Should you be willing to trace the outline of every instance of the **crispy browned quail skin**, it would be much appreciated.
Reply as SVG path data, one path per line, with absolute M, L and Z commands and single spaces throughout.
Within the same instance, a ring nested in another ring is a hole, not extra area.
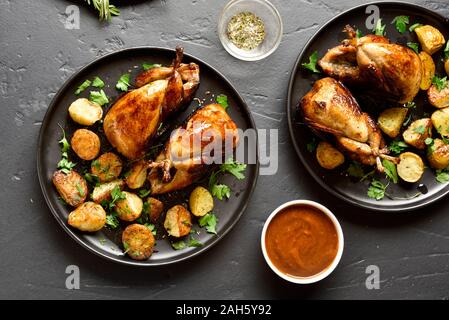
M 349 85 L 356 85 L 365 89 L 382 95 L 387 99 L 395 100 L 401 103 L 412 101 L 419 92 L 422 74 L 422 66 L 418 55 L 412 49 L 397 44 L 393 44 L 385 37 L 374 35 L 368 35 L 357 39 L 356 33 L 352 27 L 346 26 L 345 31 L 348 35 L 348 39 L 344 40 L 342 44 L 329 50 L 326 54 L 318 63 L 326 74 Z
M 300 104 L 300 107 L 306 123 L 312 128 L 319 131 L 330 133 L 335 137 L 338 145 L 349 157 L 366 165 L 376 165 L 379 172 L 384 170 L 381 162 L 381 158 L 385 158 L 390 160 L 396 162 L 396 158 L 388 156 L 388 151 L 380 131 L 375 123 L 368 114 L 362 112 L 356 100 L 345 86 L 341 83 L 333 78 L 328 77 L 316 81 L 311 91 L 304 96 Z
M 210 104 L 196 111 L 186 124 L 172 132 L 170 139 L 165 146 L 164 150 L 159 154 L 155 161 L 149 163 L 149 167 L 152 168 L 148 176 L 151 186 L 152 195 L 162 194 L 182 189 L 190 185 L 207 173 L 211 158 L 208 150 L 214 143 L 216 147 L 215 151 L 221 150 L 222 154 L 218 155 L 213 155 L 214 158 L 219 157 L 222 159 L 230 155 L 223 156 L 225 151 L 232 151 L 237 147 L 239 140 L 239 136 L 236 124 L 230 117 L 222 106 L 218 104 Z M 229 144 L 231 150 L 226 150 L 225 143 Z M 197 138 L 200 143 L 196 144 L 194 142 Z M 217 144 L 222 144 L 220 149 Z
M 181 63 L 183 55 L 183 49 L 178 47 L 176 51 L 176 58 L 171 67 L 163 67 L 150 69 L 137 77 L 136 84 L 138 88 L 127 93 L 116 102 L 104 119 L 104 132 L 109 142 L 126 158 L 133 160 L 143 156 L 147 145 L 156 132 L 163 120 L 193 99 L 193 95 L 199 85 L 199 66 L 193 63 L 186 65 Z

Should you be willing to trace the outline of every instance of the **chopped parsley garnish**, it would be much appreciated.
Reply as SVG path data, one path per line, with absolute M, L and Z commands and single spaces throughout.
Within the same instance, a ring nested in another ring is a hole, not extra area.
M 409 109 L 417 108 L 416 107 L 416 103 L 413 101 L 409 102 L 407 102 L 404 106 Z
M 212 173 L 209 179 L 209 187 L 211 194 L 221 200 L 225 198 L 230 198 L 231 190 L 227 185 L 221 184 L 218 183 L 218 178 L 220 174 L 229 173 L 239 180 L 245 179 L 245 175 L 242 173 L 246 170 L 247 164 L 242 164 L 237 162 L 232 159 L 228 159 L 225 163 L 220 166 L 220 169 Z
M 79 183 L 76 183 L 76 188 L 80 196 L 83 197 L 86 195 L 85 192 Z
M 356 32 L 356 37 L 358 38 L 362 38 L 363 36 L 363 34 L 361 30 L 357 29 Z
M 125 91 L 127 91 L 129 86 L 130 86 L 129 79 L 130 81 L 130 74 L 123 74 L 119 79 L 116 85 L 116 88 L 119 90 L 127 92 Z
M 446 169 L 438 170 L 436 172 L 436 178 L 437 182 L 441 183 L 445 183 L 449 182 L 449 168 L 444 168 Z
M 419 126 L 413 130 L 416 133 L 421 134 L 425 134 L 425 132 L 426 130 L 424 125 L 421 125 Z
M 171 244 L 173 248 L 173 249 L 177 250 L 181 250 L 186 248 L 187 246 L 185 242 L 181 240 L 181 241 L 171 243 Z
M 143 63 L 142 66 L 145 71 L 155 68 L 162 67 L 162 65 L 160 64 L 155 64 Z
M 96 76 L 92 82 L 92 86 L 97 88 L 102 89 L 105 85 L 104 81 L 100 78 L 97 75 L 97 78 Z
M 414 23 L 416 24 L 411 25 L 409 29 L 410 32 L 412 32 L 417 28 L 423 26 L 423 25 L 419 23 Z
M 224 184 L 213 184 L 211 188 L 211 195 L 222 201 L 225 197 L 229 199 L 231 194 L 231 190 L 230 187 Z
M 65 157 L 63 157 L 58 164 L 58 169 L 60 169 L 63 173 L 68 174 L 69 174 L 76 165 L 75 163 L 71 162 Z
M 64 174 L 69 174 L 72 169 L 76 166 L 76 164 L 69 161 L 68 158 L 68 152 L 70 148 L 70 145 L 66 137 L 65 130 L 61 127 L 62 133 L 63 131 L 63 136 L 61 140 L 57 142 L 62 145 L 61 146 L 61 154 L 62 158 L 59 162 L 57 166 Z
M 373 179 L 367 193 L 368 197 L 369 197 L 378 201 L 383 199 L 385 196 L 385 192 L 388 186 L 389 185 L 385 185 L 380 181 Z
M 114 229 L 118 228 L 119 224 L 119 222 L 115 214 L 110 214 L 106 216 L 106 225 L 107 225 L 113 229 Z
M 151 231 L 154 236 L 158 235 L 157 234 L 157 231 L 155 225 L 153 224 L 148 223 L 144 225 Z
M 347 174 L 352 177 L 355 178 L 362 178 L 364 175 L 365 174 L 363 169 L 359 162 L 352 162 L 347 169 Z
M 78 95 L 86 89 L 91 85 L 91 81 L 89 80 L 85 80 L 77 89 L 75 92 L 75 95 Z
M 445 47 L 444 52 L 445 59 L 449 59 L 449 39 Z
M 89 100 L 102 106 L 110 102 L 104 91 L 102 89 L 99 91 L 91 91 L 90 94 Z
M 403 16 L 399 16 L 395 17 L 392 23 L 394 23 L 397 30 L 402 34 L 406 32 L 407 26 L 409 24 L 410 20 L 408 16 L 401 15 Z
M 384 167 L 386 176 L 395 184 L 397 184 L 398 180 L 398 175 L 396 165 L 392 162 L 386 159 L 384 159 L 383 158 L 382 163 Z
M 383 36 L 385 35 L 385 31 L 386 25 L 382 24 L 382 19 L 378 19 L 375 27 L 373 31 L 374 34 L 379 36 Z
M 314 73 L 321 73 L 320 70 L 317 69 L 318 56 L 318 52 L 316 51 L 312 53 L 309 58 L 309 62 L 307 63 L 302 63 L 302 67 L 311 71 Z
M 318 144 L 318 140 L 314 137 L 307 143 L 306 147 L 308 151 L 308 152 L 313 153 L 317 148 Z
M 205 227 L 205 228 L 208 233 L 217 234 L 216 230 L 216 226 L 218 221 L 218 218 L 212 213 L 210 213 L 200 218 L 198 221 L 200 227 Z
M 123 192 L 121 190 L 119 186 L 115 186 L 113 190 L 111 192 L 111 199 L 108 203 L 108 201 L 104 201 L 101 203 L 104 208 L 111 210 L 115 207 L 117 201 L 124 200 L 126 199 L 126 194 Z
M 444 89 L 449 87 L 449 82 L 447 78 L 447 76 L 443 78 L 439 78 L 438 76 L 434 76 L 432 80 L 432 85 L 433 83 L 436 87 L 438 91 L 442 91 Z
M 412 42 L 409 42 L 408 41 L 407 46 L 413 50 L 418 54 L 419 54 L 419 44 L 417 43 Z
M 389 146 L 388 149 L 396 156 L 400 155 L 402 152 L 408 148 L 408 146 L 405 142 L 401 141 L 392 141 Z
M 216 99 L 217 103 L 221 105 L 226 111 L 229 106 L 228 101 L 228 100 L 227 96 L 222 94 L 220 95 L 218 95 Z
M 139 190 L 138 193 L 139 197 L 144 198 L 151 194 L 151 190 L 143 189 Z

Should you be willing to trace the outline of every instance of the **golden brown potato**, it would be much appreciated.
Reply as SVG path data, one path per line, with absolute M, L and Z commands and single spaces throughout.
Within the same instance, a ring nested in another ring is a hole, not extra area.
M 435 64 L 431 56 L 427 53 L 423 51 L 419 53 L 419 54 L 422 64 L 422 70 L 423 70 L 421 82 L 420 87 L 421 90 L 427 90 L 431 87 L 432 83 L 432 79 L 434 78 L 436 69 Z
M 126 183 L 122 180 L 115 180 L 110 182 L 101 184 L 95 187 L 93 191 L 91 196 L 93 201 L 99 204 L 101 204 L 102 201 L 107 200 L 111 200 L 111 192 L 118 186 L 122 191 Z
M 214 207 L 214 202 L 213 198 L 211 194 L 208 190 L 203 187 L 199 186 L 194 189 L 190 195 L 189 202 L 190 209 L 192 214 L 197 217 L 201 217 L 212 211 Z
M 444 108 L 449 107 L 449 87 L 444 88 L 440 92 L 438 89 L 435 85 L 432 85 L 428 91 L 427 93 L 428 95 L 428 99 L 430 103 L 431 104 L 437 108 Z
M 434 54 L 436 52 L 442 48 L 445 43 L 445 38 L 439 30 L 432 26 L 428 25 L 424 25 L 419 27 L 414 30 L 417 36 L 423 50 L 430 55 Z
M 426 147 L 425 140 L 432 136 L 432 123 L 431 119 L 427 118 L 423 118 L 413 122 L 403 134 L 404 141 L 408 144 L 413 146 L 419 149 L 425 149 Z
M 67 204 L 73 207 L 76 207 L 84 203 L 87 197 L 88 193 L 88 189 L 87 184 L 84 178 L 75 171 L 73 170 L 66 174 L 61 171 L 56 171 L 53 175 L 52 181 L 61 197 Z
M 383 111 L 380 115 L 378 119 L 378 124 L 380 129 L 387 135 L 392 138 L 396 138 L 399 134 L 403 124 L 408 112 L 408 108 L 402 108 L 390 108 Z
M 153 223 L 157 222 L 159 218 L 163 212 L 164 208 L 164 204 L 160 201 L 157 199 L 151 197 L 147 199 L 147 202 L 149 206 L 149 213 L 150 221 Z
M 98 159 L 94 160 L 91 165 L 91 173 L 99 178 L 100 182 L 109 182 L 114 180 L 118 178 L 122 170 L 122 162 L 120 158 L 116 154 L 112 153 L 106 153 L 101 155 Z
M 122 234 L 122 241 L 125 251 L 132 259 L 137 260 L 147 260 L 152 254 L 155 243 L 155 239 L 151 231 L 145 226 L 138 224 L 132 224 L 125 228 Z
M 405 181 L 410 183 L 414 183 L 420 180 L 424 172 L 424 164 L 420 156 L 414 153 L 410 152 L 405 152 L 399 156 L 400 162 L 397 166 L 397 170 L 399 177 Z
M 316 150 L 316 157 L 320 166 L 326 169 L 330 170 L 334 169 L 344 163 L 345 160 L 344 155 L 330 144 L 326 142 L 320 142 Z
M 446 108 L 435 111 L 432 115 L 431 118 L 434 128 L 444 137 L 448 138 L 449 136 L 449 108 Z
M 97 157 L 100 151 L 100 140 L 97 134 L 89 130 L 85 129 L 79 129 L 75 131 L 75 132 L 71 140 L 71 146 L 73 150 L 77 155 L 77 156 L 83 160 L 88 160 L 86 161 L 92 160 Z
M 444 65 L 447 76 L 449 76 L 449 59 L 446 60 Z
M 91 126 L 96 122 L 102 119 L 103 113 L 103 109 L 99 104 L 92 102 L 85 98 L 80 98 L 73 102 L 70 106 L 68 110 L 69 114 L 73 121 L 79 124 L 87 126 Z
M 184 207 L 180 205 L 176 205 L 169 210 L 166 215 L 164 226 L 167 232 L 170 236 L 178 238 L 186 236 L 190 233 L 192 224 L 191 220 L 191 216 L 188 210 Z
M 137 189 L 141 188 L 144 184 L 146 180 L 147 176 L 148 167 L 147 163 L 143 160 L 140 160 L 132 165 L 131 169 L 126 179 L 126 183 L 130 189 Z
M 117 215 L 121 220 L 130 222 L 134 221 L 140 217 L 142 213 L 143 207 L 143 202 L 141 198 L 135 194 L 127 192 L 122 192 L 126 198 L 122 200 L 117 201 L 115 205 L 115 209 L 117 213 Z
M 443 140 L 439 139 L 435 139 L 431 148 L 429 148 L 428 154 L 427 156 L 430 164 L 434 169 L 441 170 L 447 168 L 449 165 L 449 145 L 444 142 Z
M 101 230 L 104 226 L 106 222 L 106 213 L 102 206 L 93 202 L 86 202 L 81 205 L 69 214 L 68 221 L 69 225 L 82 231 L 89 232 L 95 232 Z

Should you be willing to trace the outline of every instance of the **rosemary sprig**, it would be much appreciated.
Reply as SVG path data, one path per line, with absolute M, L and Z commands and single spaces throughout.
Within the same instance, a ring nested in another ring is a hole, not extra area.
M 118 8 L 113 5 L 109 4 L 109 0 L 84 0 L 90 5 L 92 4 L 99 14 L 99 20 L 102 21 L 106 21 L 104 20 L 110 21 L 112 15 L 116 16 L 120 15 L 120 12 Z

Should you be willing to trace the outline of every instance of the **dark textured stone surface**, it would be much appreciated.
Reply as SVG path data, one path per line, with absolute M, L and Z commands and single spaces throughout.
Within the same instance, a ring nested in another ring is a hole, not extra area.
M 285 28 L 284 38 L 278 51 L 266 60 L 255 63 L 240 62 L 228 55 L 220 45 L 216 31 L 218 15 L 226 0 L 171 0 L 135 1 L 122 8 L 122 14 L 107 25 L 99 24 L 94 13 L 82 5 L 80 30 L 65 30 L 65 7 L 78 1 L 59 0 L 23 1 L 0 0 L 0 97 L 3 121 L 0 127 L 1 173 L 0 188 L 1 210 L 0 255 L 0 298 L 152 298 L 220 298 L 231 299 L 248 298 L 318 298 L 335 299 L 358 298 L 431 298 L 444 299 L 449 297 L 449 198 L 413 214 L 393 215 L 375 214 L 352 208 L 325 194 L 305 171 L 291 147 L 286 121 L 285 102 L 290 71 L 301 48 L 318 27 L 341 11 L 364 2 L 359 0 L 317 1 L 301 0 L 272 0 L 283 16 Z M 135 269 L 119 266 L 102 260 L 84 250 L 65 234 L 51 215 L 41 195 L 36 175 L 35 160 L 37 137 L 46 108 L 56 92 L 68 77 L 81 67 L 100 55 L 122 48 L 145 45 L 172 47 L 181 43 L 188 52 L 203 59 L 219 69 L 233 82 L 247 100 L 259 128 L 279 128 L 280 150 L 279 172 L 276 177 L 261 177 L 248 210 L 234 230 L 214 249 L 198 258 L 179 265 L 153 269 Z M 283 202 L 298 198 L 314 199 L 323 203 L 336 213 L 345 232 L 346 246 L 341 264 L 332 276 L 316 285 L 304 287 L 290 285 L 277 278 L 266 266 L 260 251 L 260 231 L 269 212 Z M 79 265 L 81 272 L 81 289 L 72 291 L 65 289 L 65 267 L 71 264 Z M 381 269 L 381 290 L 367 290 L 365 268 L 373 263 Z M 449 16 L 447 3 L 440 1 L 414 1 L 443 14 Z

